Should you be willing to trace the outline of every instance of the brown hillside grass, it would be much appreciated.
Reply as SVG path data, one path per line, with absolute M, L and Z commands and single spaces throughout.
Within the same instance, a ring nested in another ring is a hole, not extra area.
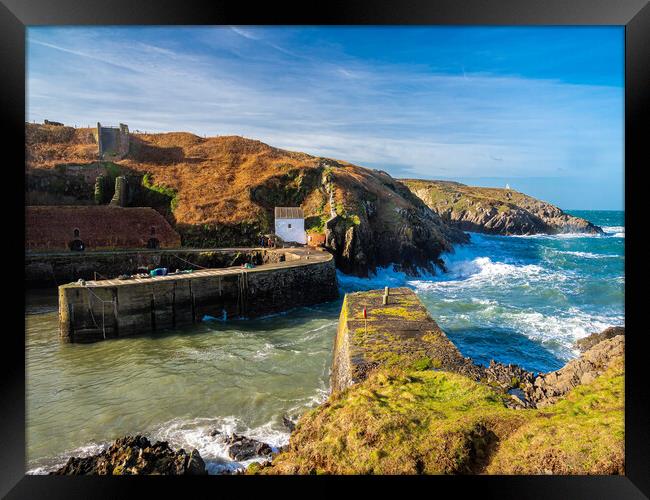
M 77 163 L 82 164 L 98 160 L 97 144 L 93 136 L 91 128 L 76 128 L 71 127 L 33 124 L 26 124 L 25 134 L 26 140 L 26 167 L 51 168 L 62 163 Z
M 193 225 L 252 223 L 269 216 L 273 208 L 254 199 L 252 192 L 259 186 L 270 186 L 281 194 L 289 184 L 285 176 L 301 177 L 292 186 L 299 191 L 302 176 L 312 171 L 311 184 L 303 187 L 299 197 L 307 217 L 329 214 L 329 200 L 318 177 L 324 168 L 321 164 L 323 158 L 276 148 L 258 141 L 235 136 L 226 136 L 203 138 L 185 131 L 154 134 L 132 134 L 129 156 L 115 163 L 139 173 L 149 173 L 151 181 L 157 185 L 177 191 L 177 204 L 173 214 L 177 223 Z M 59 164 L 78 163 L 89 163 L 97 160 L 97 146 L 92 136 L 92 129 L 83 129 L 27 124 L 26 129 L 27 168 L 49 169 Z M 387 189 L 384 183 L 394 183 L 393 179 L 376 171 L 338 161 L 339 166 L 331 169 L 333 179 L 336 185 L 335 202 L 345 212 L 358 208 L 359 200 L 368 194 L 390 201 L 390 206 L 407 207 L 411 204 L 393 190 Z
M 263 143 L 234 136 L 203 138 L 187 133 L 167 133 L 132 136 L 131 152 L 128 158 L 117 162 L 139 172 L 150 172 L 155 183 L 176 190 L 178 194 L 178 205 L 174 214 L 178 222 L 190 224 L 204 224 L 209 223 L 232 224 L 242 221 L 255 221 L 261 214 L 262 208 L 251 199 L 251 189 L 278 175 L 283 175 L 292 169 L 309 169 L 317 166 L 317 159 L 306 154 L 290 152 L 271 147 Z
M 512 207 L 518 206 L 525 207 L 530 207 L 542 205 L 552 205 L 549 203 L 532 197 L 512 189 L 486 187 L 470 186 L 451 181 L 443 181 L 412 179 L 401 179 L 402 182 L 414 189 L 428 189 L 430 198 L 432 203 L 442 202 L 442 203 L 455 197 L 460 199 L 462 204 L 466 204 L 469 202 L 490 204 L 499 203 Z

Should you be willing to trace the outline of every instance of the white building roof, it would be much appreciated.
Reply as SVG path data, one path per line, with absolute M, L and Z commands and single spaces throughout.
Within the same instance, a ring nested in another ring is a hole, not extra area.
M 298 207 L 275 207 L 275 219 L 304 219 L 304 213 L 302 208 Z

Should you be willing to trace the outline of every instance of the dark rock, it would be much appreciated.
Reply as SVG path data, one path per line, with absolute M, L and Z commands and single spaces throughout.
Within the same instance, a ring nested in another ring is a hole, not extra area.
M 125 436 L 117 440 L 107 449 L 96 455 L 85 457 L 71 457 L 63 467 L 51 474 L 58 475 L 200 475 L 207 474 L 204 462 L 196 449 L 191 450 L 188 455 L 183 449 L 176 451 L 169 447 L 167 442 L 157 442 L 153 444 L 144 436 Z
M 221 434 L 221 431 L 217 430 L 219 429 L 214 429 L 209 432 L 210 437 L 214 437 Z
M 283 414 L 282 419 L 283 425 L 291 432 L 295 431 L 296 424 L 294 420 Z
M 353 193 L 352 199 L 356 200 L 328 220 L 325 225 L 326 247 L 334 256 L 337 268 L 347 274 L 367 276 L 379 267 L 394 266 L 395 270 L 411 275 L 417 275 L 419 270 L 436 271 L 435 266 L 441 261 L 440 256 L 443 252 L 452 252 L 454 243 L 467 243 L 470 237 L 458 229 L 449 225 L 402 184 L 389 176 L 381 174 L 367 175 L 355 180 L 347 172 L 332 172 L 334 192 Z
M 199 453 L 197 449 L 192 449 L 188 458 L 186 464 L 187 475 L 201 475 L 206 474 L 206 468 L 205 463 Z
M 270 456 L 272 453 L 272 448 L 267 444 L 257 440 L 240 435 L 234 434 L 226 438 L 226 443 L 228 445 L 228 453 L 231 458 L 238 461 L 245 460 L 258 456 Z

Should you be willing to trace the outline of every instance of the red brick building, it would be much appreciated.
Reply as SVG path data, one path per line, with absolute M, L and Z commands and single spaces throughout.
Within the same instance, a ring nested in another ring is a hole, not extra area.
M 180 248 L 180 237 L 163 216 L 152 208 L 144 207 L 125 208 L 112 206 L 27 206 L 26 211 L 26 232 L 25 247 L 27 251 L 103 250 L 112 249 L 161 248 Z

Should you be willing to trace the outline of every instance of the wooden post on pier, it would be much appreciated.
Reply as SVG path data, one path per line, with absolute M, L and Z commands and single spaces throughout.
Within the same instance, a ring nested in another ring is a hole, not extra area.
M 364 321 L 365 329 L 365 333 L 367 336 L 367 311 L 365 306 L 364 305 L 363 312 Z

